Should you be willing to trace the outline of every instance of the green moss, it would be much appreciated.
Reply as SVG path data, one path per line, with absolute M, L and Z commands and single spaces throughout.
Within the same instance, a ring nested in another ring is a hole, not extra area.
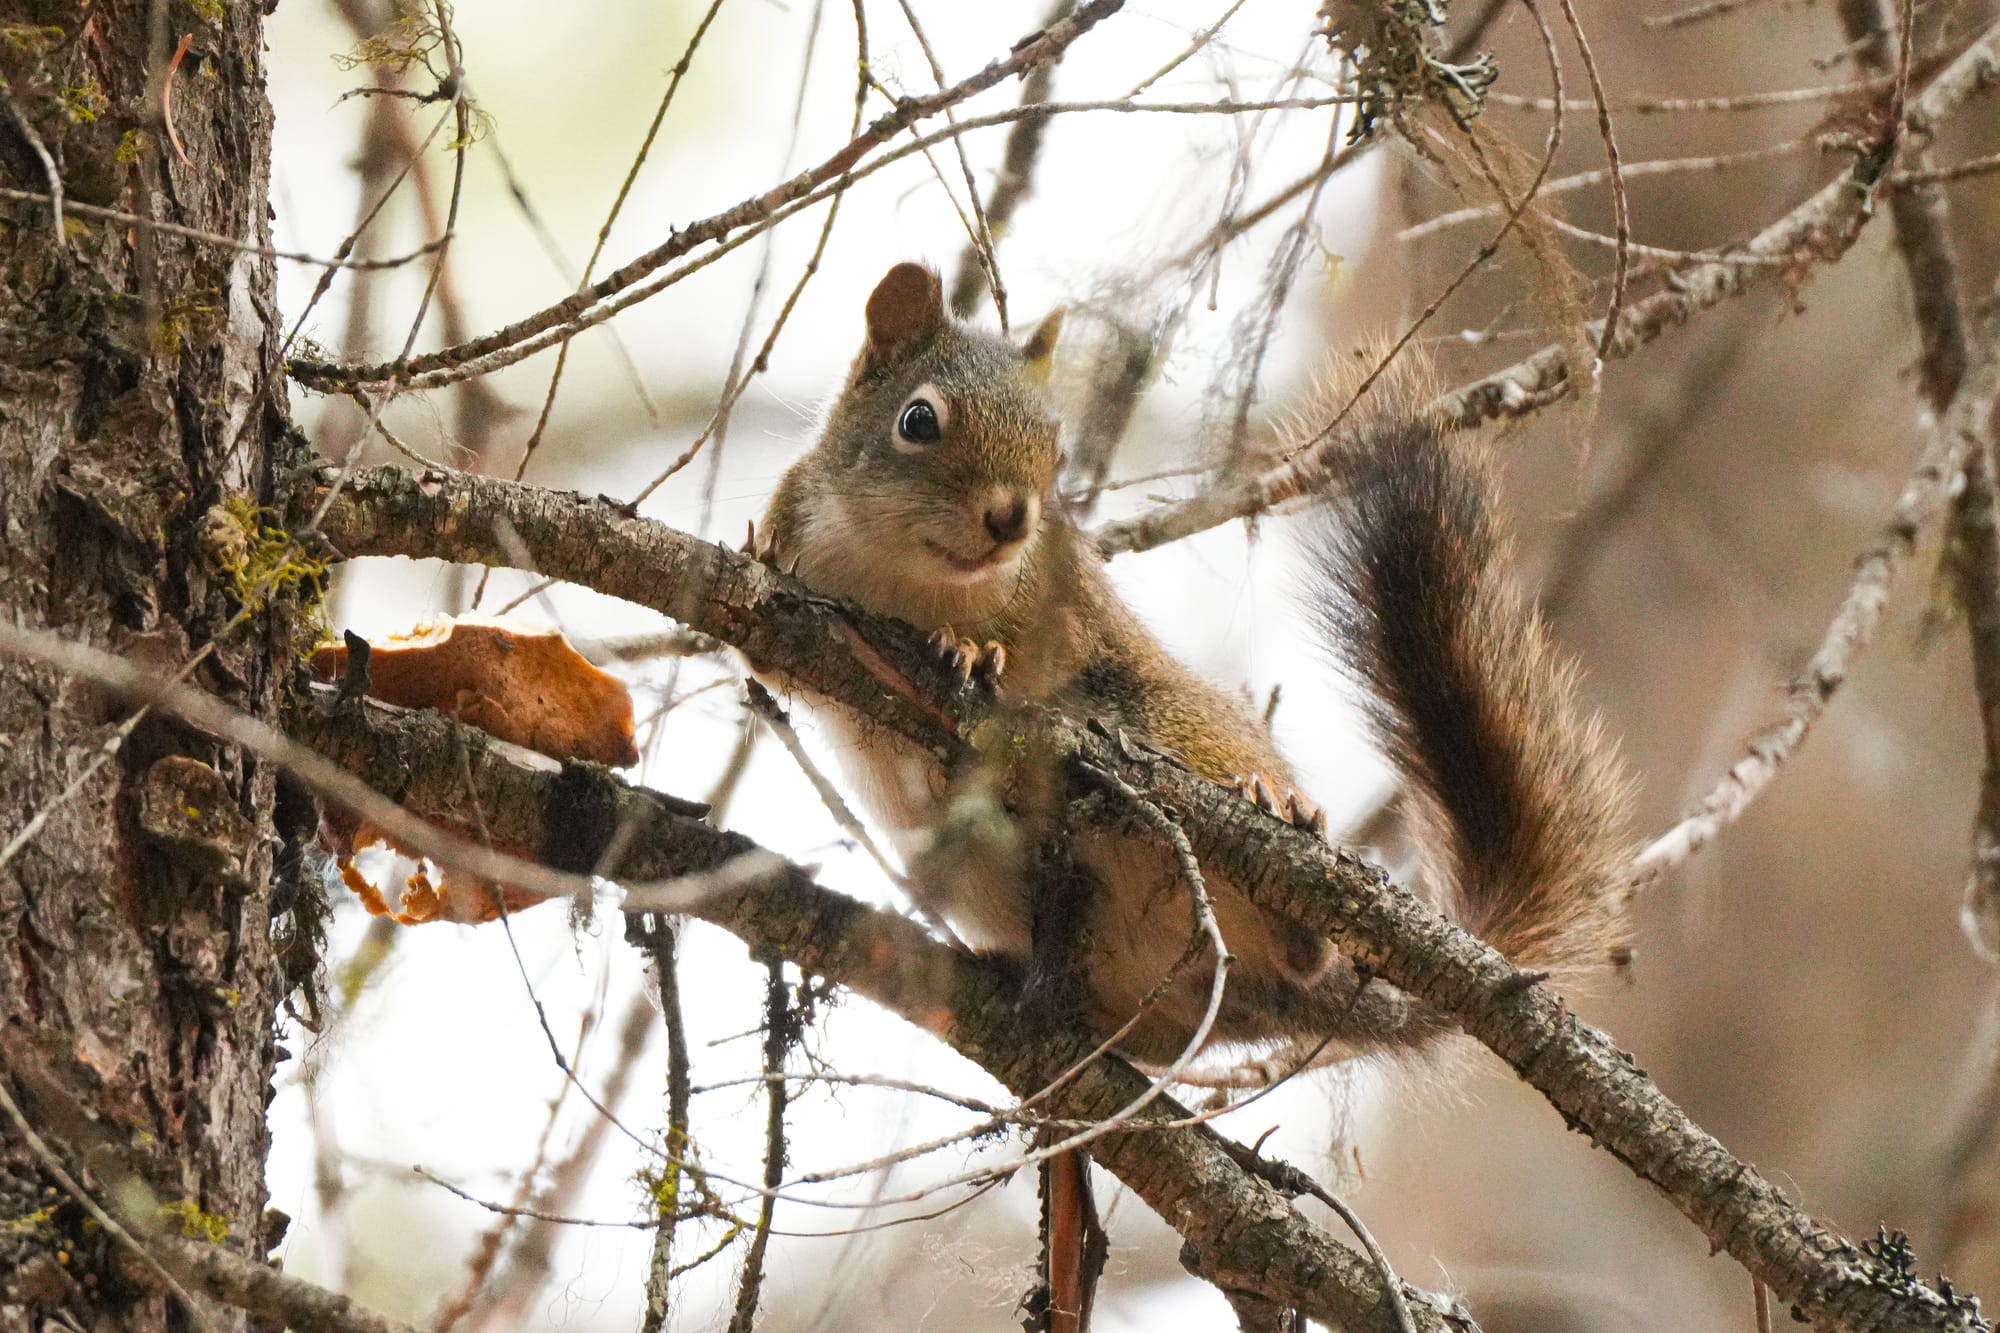
M 0 1232 L 18 1236 L 52 1239 L 55 1208 L 50 1206 L 0 1223 Z
M 329 566 L 326 558 L 307 554 L 275 520 L 276 512 L 258 505 L 251 497 L 235 494 L 211 507 L 203 519 L 198 537 L 212 567 L 244 611 L 252 613 L 264 606 L 272 596 L 290 594 L 308 586 L 316 588 Z
M 439 72 L 431 68 L 430 57 L 442 46 L 442 34 L 426 12 L 408 13 L 389 27 L 360 41 L 349 53 L 335 56 L 335 63 L 344 70 L 367 66 L 389 69 L 402 69 L 420 65 L 435 74 Z
M 82 124 L 96 121 L 106 106 L 102 89 L 94 81 L 87 78 L 84 82 L 64 88 L 57 96 L 58 103 L 68 118 L 74 122 Z
M 131 165 L 154 151 L 155 145 L 154 137 L 142 129 L 132 129 L 124 133 L 112 157 L 117 165 Z
M 0 27 L 0 42 L 25 55 L 38 58 L 44 55 L 65 38 L 65 29 L 55 25 L 10 25 Z
M 682 1169 L 678 1161 L 669 1161 L 665 1166 L 656 1168 L 649 1163 L 639 1168 L 634 1178 L 649 1201 L 657 1219 L 672 1216 L 677 1212 Z
M 227 0 L 189 0 L 190 8 L 205 22 L 219 25 L 227 15 Z
M 205 1212 L 196 1204 L 188 1199 L 160 1204 L 160 1211 L 163 1217 L 178 1221 L 181 1235 L 188 1240 L 220 1243 L 231 1234 L 230 1224 L 225 1217 Z
M 221 328 L 224 316 L 220 293 L 211 288 L 201 288 L 179 294 L 164 304 L 149 332 L 149 342 L 154 353 L 164 359 L 176 358 L 189 339 L 204 341 L 213 338 Z

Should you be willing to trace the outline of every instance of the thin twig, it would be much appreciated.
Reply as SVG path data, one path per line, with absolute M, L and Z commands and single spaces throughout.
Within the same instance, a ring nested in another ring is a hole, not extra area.
M 1316 236 L 1318 207 L 1330 170 L 1316 182 L 1268 261 L 1261 297 L 1261 312 L 1254 306 L 1246 309 L 1238 325 L 1237 349 L 1222 373 L 1238 379 L 1221 468 L 1226 474 L 1245 458 L 1250 415 L 1261 383 L 1265 359 L 1303 259 Z M 1343 128 L 1338 111 L 1331 119 L 1321 163 L 1326 169 L 1338 155 Z
M 768 1192 L 763 1197 L 742 1272 L 728 1333 L 752 1333 L 763 1280 L 765 1254 L 769 1243 L 778 1187 L 783 1183 L 786 1163 L 786 1119 L 789 1085 L 782 1077 L 772 1079 L 765 1084 L 767 1107 L 763 1182 Z M 765 1015 L 764 1067 L 767 1074 L 781 1074 L 799 1033 L 798 1010 L 784 977 L 784 963 L 775 957 L 768 962 Z
M 1833 180 L 1733 251 L 1728 262 L 1708 262 L 1678 274 L 1669 288 L 1628 305 L 1606 350 L 1608 359 L 1622 358 L 1693 316 L 1749 289 L 1749 278 L 1769 272 L 1775 266 L 1740 263 L 1743 257 L 1791 256 L 1805 263 L 1829 264 L 1847 252 L 1870 216 L 1875 187 L 1850 171 Z M 1235 519 L 1261 513 L 1312 491 L 1320 474 L 1312 450 L 1290 463 L 1128 519 L 1102 525 L 1091 533 L 1104 556 L 1147 550 Z M 1520 362 L 1446 394 L 1426 405 L 1426 411 L 1449 424 L 1466 429 L 1490 420 L 1519 418 L 1561 399 L 1574 390 L 1568 379 L 1568 347 L 1558 342 Z M 1936 126 L 1973 95 L 2000 82 L 2000 23 L 1988 27 L 1910 103 L 1911 120 Z M 1594 320 L 1587 330 L 1592 339 L 1601 339 L 1601 323 Z
M 834 194 L 816 244 L 754 358 L 746 358 L 758 307 L 770 278 L 776 253 L 774 229 L 767 233 L 726 374 L 722 398 L 698 437 L 673 461 L 634 495 L 628 503 L 635 509 L 709 446 L 709 465 L 703 489 L 699 530 L 707 531 L 712 518 L 723 452 L 735 409 L 753 377 L 767 369 L 769 357 L 807 284 L 816 275 L 844 201 L 844 194 Z M 795 91 L 789 133 L 780 161 L 780 172 L 791 170 L 804 122 L 811 72 L 815 62 L 824 0 L 816 0 L 807 21 L 807 35 Z M 849 131 L 850 140 L 860 128 L 868 88 L 866 38 L 858 33 L 860 75 Z
M 592 1116 L 570 1150 L 554 1164 L 547 1183 L 534 1195 L 534 1206 L 519 1213 L 529 1224 L 512 1248 L 506 1270 L 487 1287 L 492 1297 L 481 1308 L 480 1328 L 512 1330 L 524 1325 L 535 1295 L 542 1291 L 551 1271 L 558 1238 L 554 1216 L 571 1207 L 587 1185 L 612 1130 L 623 1131 L 624 1125 L 601 1113 Z M 618 1030 L 613 1058 L 601 1093 L 594 1099 L 600 1107 L 613 1107 L 623 1100 L 654 1025 L 652 1000 L 641 991 L 630 998 Z M 582 1091 L 580 1082 L 565 1074 L 564 1087 Z M 524 1177 L 524 1184 L 536 1181 L 536 1175 Z M 578 1032 L 579 1051 L 586 1032 Z
M 580 290 L 589 288 L 593 273 L 639 173 L 648 158 L 667 113 L 701 43 L 724 0 L 712 0 L 669 75 L 667 87 L 599 229 L 593 248 L 575 285 Z M 521 480 L 539 445 L 548 424 L 567 363 L 571 342 L 562 341 L 538 417 L 523 447 L 513 476 Z
M 1746 166 L 1812 151 L 1818 146 L 1815 140 L 1802 138 L 1734 153 L 1655 160 L 1623 164 L 1622 173 L 1628 182 L 1645 176 L 1716 171 Z M 1395 237 L 1399 242 L 1411 242 L 1458 225 L 1499 214 L 1504 206 L 1495 203 L 1467 207 L 1444 213 L 1402 229 Z M 1612 172 L 1607 168 L 1573 174 L 1546 182 L 1540 192 L 1544 197 L 1574 191 L 1610 181 Z
M 770 730 L 805 777 L 843 834 L 860 846 L 889 880 L 908 893 L 909 884 L 901 869 L 878 845 L 836 786 L 811 759 L 786 713 L 766 687 L 754 678 L 744 680 L 745 699 L 750 712 Z
M 983 207 L 981 226 L 984 245 L 976 237 L 961 254 L 950 288 L 949 303 L 955 315 L 969 318 L 977 304 L 982 274 L 997 282 L 997 266 L 992 249 L 1011 224 L 1017 208 L 1029 192 L 1048 124 L 1043 118 L 1023 118 L 1010 127 L 1001 155 L 1001 163 Z M 1059 57 L 1036 66 L 1023 79 L 1018 103 L 1025 106 L 1048 101 Z M 1064 19 L 1074 10 L 1076 0 L 1054 0 L 1042 18 L 1042 26 Z M 996 306 L 1005 322 L 1004 299 L 996 292 Z M 963 139 L 958 146 L 963 160 Z
M 1694 251 L 1665 248 L 1594 231 L 1553 216 L 1544 216 L 1541 223 L 1561 235 L 1599 247 L 1615 249 L 1629 255 L 1681 268 L 1699 264 L 1735 264 L 1781 268 L 1796 264 L 1795 258 L 1736 253 L 1725 248 Z M 1592 326 L 1610 332 L 1616 326 L 1597 320 Z
M 1543 155 L 1535 174 L 1518 200 L 1513 200 L 1487 154 L 1476 127 L 1460 122 L 1465 144 L 1487 182 L 1507 208 L 1502 225 L 1432 298 L 1375 360 L 1330 418 L 1306 439 L 1287 450 L 1279 470 L 1296 467 L 1301 458 L 1314 456 L 1318 448 L 1334 437 L 1339 428 L 1374 385 L 1457 290 L 1493 258 L 1533 204 L 1559 150 L 1564 126 L 1562 111 L 1558 110 L 1547 133 Z M 1552 32 L 1533 0 L 1521 0 L 1536 24 L 1556 94 L 1555 106 L 1562 107 L 1564 80 L 1561 62 Z
M 953 136 L 1034 116 L 1091 112 L 1230 115 L 1259 110 L 1307 110 L 1353 101 L 1344 95 L 1249 102 L 1150 103 L 1074 102 L 1011 109 L 960 121 L 956 126 L 899 145 L 824 184 L 795 196 L 782 190 L 738 206 L 749 220 L 721 228 L 714 248 L 646 281 L 620 286 L 615 295 L 598 304 L 577 304 L 575 298 L 486 337 L 413 359 L 403 387 L 413 389 L 441 387 L 513 365 L 664 291 L 802 212 L 841 195 L 862 179 Z M 391 365 L 347 366 L 300 358 L 289 365 L 295 379 L 308 386 L 335 392 L 393 379 Z M 1351 149 L 1326 167 L 1327 174 L 1358 159 Z M 701 236 L 672 247 L 677 255 L 710 237 Z M 563 322 L 551 323 L 557 309 L 563 310 Z M 688 239 L 698 228 L 692 227 L 677 234 Z M 1299 188 L 1308 188 L 1322 176 L 1314 175 Z M 763 200 L 781 196 L 781 202 L 767 206 Z
M 192 43 L 193 33 L 187 33 L 182 36 L 168 61 L 161 84 L 160 95 L 161 123 L 174 152 L 189 170 L 194 171 L 199 169 L 186 152 L 178 135 L 173 114 L 173 91 L 178 70 Z
M 514 168 L 512 161 L 506 153 L 497 129 L 489 128 L 485 142 L 510 197 L 557 274 L 571 287 L 581 286 L 581 276 L 530 196 L 526 185 Z M 657 427 L 661 420 L 660 408 L 650 392 L 627 339 L 615 327 L 607 330 L 623 371 L 649 422 Z
M 1889 181 L 1894 188 L 1906 188 L 1926 185 L 1951 183 L 2000 171 L 2000 152 L 1966 160 L 1949 166 L 1900 171 L 1893 174 Z
M 668 1123 L 660 1168 L 661 1185 L 656 1195 L 653 1243 L 648 1266 L 641 1333 L 662 1333 L 669 1312 L 671 1289 L 668 1283 L 683 1187 L 692 1176 L 689 1167 L 692 1158 L 691 1121 L 692 1078 L 684 1015 L 680 995 L 677 951 L 679 931 L 677 924 L 654 916 L 627 915 L 627 933 L 645 952 L 651 962 L 668 1043 Z
M 568 1079 L 561 1079 L 549 1100 L 527 1168 L 518 1173 L 513 1206 L 497 1214 L 495 1222 L 484 1231 L 465 1265 L 466 1277 L 457 1293 L 442 1306 L 432 1322 L 431 1333 L 448 1333 L 473 1307 L 485 1291 L 504 1242 L 512 1234 L 521 1217 L 527 1215 L 536 1183 L 548 1160 L 551 1143 L 572 1086 Z M 580 1016 L 572 1061 L 579 1059 L 583 1043 L 587 1038 L 595 1013 L 587 1008 Z M 517 1274 L 523 1266 L 520 1261 L 528 1242 L 517 1245 L 512 1266 Z M 428 1176 L 421 1166 L 414 1168 L 419 1176 Z
M 869 152 L 901 134 L 904 129 L 1059 54 L 1073 42 L 1122 7 L 1123 0 L 1091 0 L 1071 16 L 1041 31 L 1009 54 L 952 87 L 928 96 L 907 98 L 826 159 L 770 190 L 674 232 L 670 239 L 569 298 L 487 336 L 410 362 L 370 367 L 296 366 L 300 378 L 331 385 L 377 382 L 401 373 L 416 376 L 435 369 L 461 366 L 551 330 L 573 331 L 588 324 L 577 317 L 635 285 L 700 244 L 722 240 L 746 225 L 769 221 L 789 206 L 806 201 L 830 183 L 840 183 Z M 967 122 L 933 139 L 950 137 L 972 126 Z
M 4 80 L 0 80 L 0 104 L 40 162 L 48 188 L 48 194 L 39 198 L 51 206 L 52 235 L 57 256 L 69 254 L 65 216 L 65 190 L 58 167 L 38 132 L 14 98 Z M 8 197 L 38 198 L 28 192 L 8 190 Z
M 1166 63 L 1134 85 L 1125 95 L 1133 99 L 1209 46 L 1223 28 L 1248 0 L 1233 0 L 1229 7 L 1211 24 L 1195 33 L 1188 45 Z
M 1344 1200 L 1302 1174 L 1300 1181 L 1308 1187 L 1308 1192 L 1336 1214 L 1361 1243 L 1380 1275 L 1402 1333 L 1415 1333 L 1414 1321 L 1401 1281 L 1391 1265 L 1385 1252 L 1357 1213 Z
M 332 258 L 244 241 L 214 232 L 152 218 L 122 210 L 83 203 L 58 194 L 0 187 L 0 198 L 36 203 L 56 203 L 59 198 L 66 213 L 99 218 L 232 250 L 312 267 L 365 271 L 388 270 L 402 267 L 436 250 L 439 242 L 432 242 L 394 258 L 377 260 Z
M 1813 102 L 1841 100 L 1891 88 L 1894 79 L 1884 77 L 1838 85 L 1767 91 L 1715 97 L 1673 97 L 1638 95 L 1616 98 L 1610 109 L 1642 115 L 1757 110 Z M 1548 112 L 1557 109 L 1556 99 L 1524 96 L 1490 91 L 1484 96 L 1487 104 L 1514 109 Z M 1565 99 L 1563 109 L 1589 112 L 1597 110 L 1593 99 Z
M 969 242 L 985 275 L 1002 332 L 1008 329 L 1007 291 L 998 267 L 995 251 L 995 235 L 975 180 L 962 136 L 955 136 L 951 143 L 960 166 L 972 215 L 968 225 Z M 910 0 L 898 0 L 899 7 L 940 90 L 946 87 L 946 75 Z M 1043 26 L 1066 17 L 1074 8 L 1073 0 L 1043 21 Z M 1037 66 L 1030 77 L 1046 77 L 1054 62 L 1048 61 Z M 953 110 L 947 106 L 943 113 L 947 125 L 955 127 L 957 118 Z M 1030 96 L 1025 85 L 1021 102 L 1042 99 Z M 948 187 L 945 191 L 948 198 L 953 197 Z
M 1606 153 L 1613 205 L 1616 252 L 1611 292 L 1597 351 L 1599 362 L 1604 357 L 1624 303 L 1632 243 L 1628 202 L 1620 150 L 1613 127 L 1610 108 L 1594 55 L 1572 0 L 1558 0 L 1566 22 L 1581 55 L 1590 88 L 1601 139 Z
M 1724 16 L 1759 2 L 1759 0 L 1703 0 L 1703 2 L 1663 15 L 1647 16 L 1642 20 L 1643 26 L 1652 29 L 1670 29 L 1683 27 Z

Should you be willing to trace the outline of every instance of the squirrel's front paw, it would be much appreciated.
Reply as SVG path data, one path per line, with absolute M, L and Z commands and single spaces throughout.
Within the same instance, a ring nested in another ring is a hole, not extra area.
M 1228 785 L 1241 796 L 1252 801 L 1266 814 L 1283 819 L 1301 829 L 1323 836 L 1328 824 L 1324 810 L 1295 790 L 1287 790 L 1282 798 L 1270 780 L 1263 775 L 1253 774 L 1236 776 Z
M 778 550 L 776 542 L 769 534 L 760 537 L 753 520 L 748 523 L 745 540 L 738 548 L 740 552 L 787 575 L 795 574 L 799 563 L 798 556 L 788 559 Z
M 1005 647 L 996 641 L 988 641 L 982 645 L 971 639 L 960 638 L 949 625 L 936 630 L 929 641 L 932 649 L 943 662 L 959 675 L 963 683 L 970 684 L 976 680 L 990 688 L 1005 671 L 1006 657 Z

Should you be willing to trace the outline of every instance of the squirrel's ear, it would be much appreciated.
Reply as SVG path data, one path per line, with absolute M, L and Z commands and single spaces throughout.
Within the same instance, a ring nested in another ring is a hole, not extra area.
M 1045 383 L 1049 376 L 1054 351 L 1063 320 L 1064 311 L 1060 307 L 1046 316 L 1037 326 L 1021 349 L 1028 375 L 1037 383 Z
M 866 304 L 867 345 L 863 364 L 872 369 L 935 335 L 943 320 L 942 287 L 937 273 L 923 265 L 906 262 L 893 266 L 877 285 Z

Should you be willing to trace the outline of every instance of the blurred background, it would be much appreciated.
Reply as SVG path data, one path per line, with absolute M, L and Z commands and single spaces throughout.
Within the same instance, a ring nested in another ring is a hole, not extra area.
M 433 297 L 431 258 L 375 272 L 286 266 L 283 313 L 323 355 L 370 361 L 459 342 L 535 312 L 600 274 L 825 157 L 851 137 L 860 13 L 876 80 L 910 95 L 974 73 L 1045 21 L 1039 4 L 869 3 L 479 0 L 450 14 L 477 116 L 461 145 L 448 106 L 430 74 L 380 61 L 415 31 L 391 0 L 285 0 L 269 27 L 278 245 L 328 255 L 370 218 L 354 253 L 386 259 L 453 232 Z M 1921 1267 L 2000 1300 L 2000 1181 L 1992 1118 L 1995 979 L 1958 928 L 1981 751 L 1963 630 L 1939 580 L 1934 532 L 1899 587 L 1881 633 L 1802 752 L 1737 828 L 1643 897 L 1630 984 L 1580 1002 L 1695 1119 L 1811 1211 L 1860 1238 L 1881 1222 L 1910 1231 Z M 1545 410 L 1498 436 L 1521 563 L 1643 781 L 1641 835 L 1662 831 L 1734 761 L 1812 649 L 1913 465 L 1926 433 L 1906 280 L 1884 221 L 1837 264 L 1752 290 L 1605 370 L 1596 402 Z M 399 1317 L 470 1329 L 628 1330 L 637 1324 L 652 1236 L 645 1224 L 666 1112 L 664 1028 L 615 915 L 579 922 L 549 904 L 489 926 L 386 927 L 336 887 L 323 1031 L 295 1030 L 273 1112 L 272 1204 L 293 1215 L 284 1264 Z M 1316 188 L 1284 193 L 1342 144 L 1352 107 L 1213 114 L 1079 112 L 1051 118 L 1029 190 L 996 247 L 1013 326 L 1068 306 L 1055 390 L 1072 416 L 1098 408 L 1123 371 L 1142 391 L 1088 522 L 1132 514 L 1266 458 L 1332 367 L 1429 305 L 1498 230 L 1495 217 L 1405 234 L 1438 215 L 1491 200 L 1391 132 Z M 408 455 L 642 503 L 649 516 L 733 544 L 801 449 L 859 344 L 861 302 L 888 265 L 915 257 L 954 275 L 967 244 L 967 176 L 987 196 L 1009 131 L 999 125 L 900 161 L 849 189 L 806 284 L 826 210 L 805 212 L 566 345 L 518 364 L 453 388 L 397 398 L 381 419 Z M 1659 1198 L 1481 1053 L 1450 1080 L 1368 1068 L 1295 1081 L 1220 1122 L 1339 1186 L 1410 1282 L 1463 1294 L 1489 1331 L 1753 1329 L 1751 1280 Z M 789 1193 L 777 1211 L 760 1326 L 769 1329 L 1013 1329 L 1035 1254 L 1033 1186 L 925 1188 L 1020 1151 L 1013 1141 L 964 1143 L 888 1168 L 869 1162 L 976 1121 L 948 1101 L 884 1088 L 805 1083 L 793 1112 L 789 1177 L 863 1168 Z M 1833 6 L 1764 0 L 1695 24 L 1659 24 L 1679 3 L 1579 3 L 1626 162 L 1758 154 L 1629 181 L 1633 237 L 1686 252 L 1745 238 L 1844 169 L 1856 103 L 1834 97 L 1656 114 L 1631 100 L 1834 87 L 1862 77 Z M 748 726 L 733 658 L 635 655 L 672 626 L 629 605 L 518 575 L 369 560 L 343 568 L 329 618 L 373 637 L 474 606 L 558 624 L 634 686 L 647 784 L 718 804 L 720 819 L 873 902 L 895 899 L 781 748 Z M 1118 585 L 1176 653 L 1261 701 L 1282 685 L 1276 733 L 1339 827 L 1377 812 L 1389 788 L 1290 610 L 1287 522 L 1238 523 L 1111 565 Z M 1342 72 L 1304 3 L 1129 4 L 1076 44 L 1054 72 L 1054 98 L 1166 103 L 1326 98 Z M 681 937 L 681 989 L 696 1083 L 692 1137 L 721 1194 L 763 1172 L 762 969 L 733 938 L 695 922 Z M 1419 332 L 1449 385 L 1510 363 L 1556 339 L 1540 268 L 1510 241 Z M 1180 1273 L 1173 1233 L 1103 1177 L 1113 1250 L 1097 1313 L 1100 1330 L 1233 1328 L 1220 1296 Z M 824 1002 L 791 1068 L 882 1076 L 1000 1101 L 999 1087 L 937 1042 L 854 998 Z M 1530 10 L 1460 1 L 1445 32 L 1496 56 L 1500 93 L 1545 98 L 1555 86 Z M 675 1329 L 726 1324 L 744 1239 L 711 1220 L 682 1226 L 676 1254 L 717 1256 L 680 1280 Z M 1987 290 L 2000 247 L 2000 176 L 1974 174 L 1947 186 L 1969 295 Z M 400 458 L 352 403 L 294 391 L 294 414 L 329 457 Z M 2000 151 L 2000 103 L 1985 97 L 1940 130 L 1933 156 L 1944 164 Z M 1919 6 L 1919 51 L 1953 52 L 1992 17 L 1983 4 Z M 1549 110 L 1490 103 L 1479 124 L 1533 160 L 1547 141 Z M 1601 314 L 1612 251 L 1564 238 L 1584 314 Z M 1593 114 L 1569 112 L 1552 176 L 1604 166 Z M 1611 194 L 1598 184 L 1559 196 L 1569 222 L 1611 233 Z M 731 412 L 718 411 L 797 287 L 796 304 Z M 956 108 L 961 120 L 1016 104 L 1011 81 Z M 674 94 L 610 227 L 605 225 L 669 85 Z M 1586 87 L 1573 39 L 1558 35 L 1567 94 Z M 587 1225 L 501 1217 L 476 1201 L 526 1207 Z M 616 1120 L 600 1115 L 562 1074 L 552 1044 Z M 1370 833 L 1394 867 L 1408 854 L 1380 819 Z M 1217 225 L 1284 201 L 1219 245 Z

